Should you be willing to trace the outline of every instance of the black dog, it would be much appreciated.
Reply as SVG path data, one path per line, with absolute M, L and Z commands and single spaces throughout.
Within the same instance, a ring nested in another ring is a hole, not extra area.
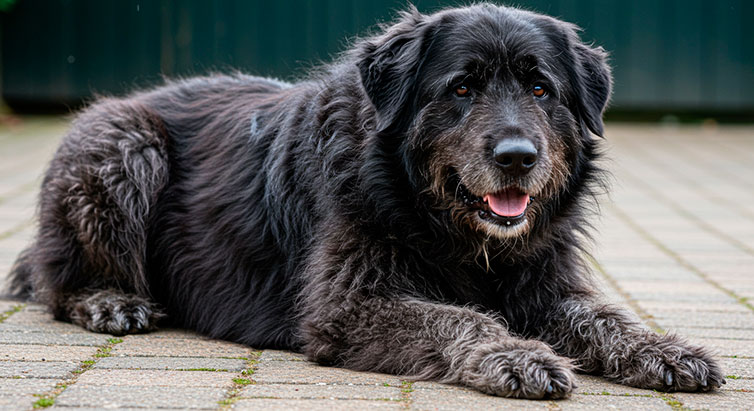
M 15 292 L 28 293 L 49 306 L 56 317 L 102 333 L 123 334 L 151 330 L 160 319 L 213 336 L 260 347 L 283 347 L 299 350 L 320 363 L 462 384 L 496 395 L 529 398 L 561 398 L 573 391 L 574 368 L 634 386 L 666 390 L 709 390 L 723 383 L 720 369 L 709 353 L 676 337 L 653 334 L 622 309 L 600 303 L 589 284 L 578 241 L 587 226 L 584 219 L 601 176 L 594 163 L 602 129 L 601 116 L 610 94 L 611 79 L 604 51 L 581 44 L 575 26 L 541 15 L 490 4 L 424 15 L 412 9 L 377 36 L 367 38 L 305 82 L 290 84 L 238 74 L 180 81 L 121 99 L 101 99 L 79 115 L 55 156 L 42 184 L 39 233 L 34 245 L 20 256 L 13 274 Z

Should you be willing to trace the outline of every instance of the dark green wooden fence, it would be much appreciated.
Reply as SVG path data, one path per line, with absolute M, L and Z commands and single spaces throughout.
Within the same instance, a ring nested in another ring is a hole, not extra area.
M 18 0 L 11 9 L 1 14 L 2 96 L 12 107 L 23 108 L 76 103 L 94 93 L 117 93 L 158 81 L 161 73 L 169 76 L 197 74 L 234 68 L 289 79 L 347 46 L 347 38 L 364 33 L 377 22 L 389 20 L 396 10 L 406 6 L 406 0 L 288 0 L 184 1 L 154 0 Z M 513 4 L 561 17 L 584 27 L 583 38 L 611 50 L 616 83 L 613 107 L 626 110 L 673 110 L 754 111 L 754 0 L 519 0 Z M 418 0 L 414 2 L 422 11 L 430 11 L 455 2 Z

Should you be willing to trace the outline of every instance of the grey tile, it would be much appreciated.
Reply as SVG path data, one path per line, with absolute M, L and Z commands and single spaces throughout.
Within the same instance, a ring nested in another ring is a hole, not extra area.
M 258 383 L 249 385 L 243 388 L 239 395 L 241 397 L 301 399 L 352 399 L 375 400 L 387 400 L 398 401 L 402 399 L 401 389 L 397 387 L 373 385 L 341 384 L 264 384 Z
M 375 409 L 382 410 L 399 410 L 403 408 L 401 403 L 390 401 L 345 400 L 301 400 L 259 399 L 242 399 L 233 404 L 232 409 L 242 411 L 253 410 L 268 411 L 359 411 Z
M 553 405 L 547 401 L 532 401 L 502 398 L 471 391 L 455 390 L 447 390 L 420 389 L 413 391 L 410 395 L 412 410 L 446 410 L 450 411 L 465 410 L 546 410 Z
M 183 371 L 114 369 L 90 369 L 79 376 L 76 381 L 77 386 L 87 385 L 92 386 L 141 386 L 164 387 L 206 387 L 229 388 L 234 385 L 233 378 L 238 375 L 234 373 L 205 371 Z
M 77 407 L 115 408 L 126 407 L 137 407 L 199 409 L 217 409 L 219 401 L 223 400 L 226 394 L 226 390 L 218 388 L 192 387 L 163 387 L 141 386 L 85 386 L 73 385 L 64 390 L 55 400 L 55 406 Z
M 207 358 L 165 357 L 106 357 L 97 362 L 93 367 L 97 369 L 127 369 L 160 370 L 189 370 L 206 371 L 211 370 L 237 372 L 241 371 L 247 367 L 246 361 L 235 359 Z
M 672 407 L 665 403 L 664 399 L 653 397 L 631 396 L 597 395 L 574 395 L 570 399 L 563 401 L 557 403 L 561 410 L 590 411 L 619 410 L 631 411 L 640 410 L 672 410 Z
M 0 380 L 0 397 L 5 396 L 26 396 L 34 394 L 40 394 L 48 392 L 54 389 L 57 384 L 57 381 L 53 379 L 27 378 L 4 378 Z M 0 367 L 3 365 L 0 362 Z
M 81 363 L 77 362 L 48 362 L 26 361 L 2 361 L 0 364 L 0 377 L 15 377 L 38 378 L 48 378 L 63 379 L 72 376 L 71 372 L 77 369 Z
M 174 357 L 238 357 L 247 358 L 251 356 L 251 348 L 242 345 L 218 340 L 171 338 L 158 337 L 154 338 L 147 335 L 136 338 L 126 337 L 122 343 L 115 345 L 111 353 L 114 356 L 151 356 Z
M 281 361 L 263 361 L 258 364 L 252 379 L 260 383 L 288 383 L 309 384 L 313 383 L 342 384 L 382 385 L 386 383 L 390 385 L 401 385 L 400 379 L 395 376 L 384 374 L 361 372 L 332 367 L 323 367 L 307 362 Z
M 89 360 L 99 349 L 93 346 L 74 346 L 52 345 L 11 344 L 0 344 L 0 361 L 5 360 L 28 361 L 78 361 Z
M 750 392 L 717 391 L 710 393 L 677 393 L 673 396 L 680 401 L 684 407 L 695 409 L 726 410 L 750 410 L 754 405 L 754 393 Z
M 108 340 L 111 336 L 104 334 L 84 334 L 80 333 L 68 334 L 61 334 L 45 332 L 39 332 L 3 331 L 0 326 L 0 344 L 26 344 L 49 345 L 68 345 L 97 346 L 107 344 Z

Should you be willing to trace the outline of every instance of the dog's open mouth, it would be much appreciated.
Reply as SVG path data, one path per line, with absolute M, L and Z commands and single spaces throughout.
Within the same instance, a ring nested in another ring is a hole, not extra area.
M 533 198 L 528 194 L 524 192 L 517 187 L 509 187 L 501 191 L 494 193 L 488 193 L 481 197 L 474 195 L 464 186 L 460 184 L 460 192 L 466 205 L 473 209 L 477 209 L 480 218 L 503 226 L 513 226 L 522 223 L 525 219 L 526 210 Z

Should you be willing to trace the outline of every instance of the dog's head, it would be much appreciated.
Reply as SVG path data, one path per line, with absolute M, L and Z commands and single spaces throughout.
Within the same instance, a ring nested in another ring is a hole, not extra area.
M 423 15 L 414 9 L 403 14 L 397 24 L 387 27 L 381 35 L 364 41 L 358 49 L 358 64 L 363 85 L 376 110 L 376 127 L 382 135 L 400 138 L 400 151 L 414 184 L 423 185 L 436 200 L 436 206 L 451 210 L 459 223 L 469 225 L 485 235 L 500 238 L 518 237 L 530 231 L 539 217 L 560 207 L 582 171 L 585 153 L 594 143 L 591 133 L 603 135 L 602 114 L 610 95 L 611 78 L 604 51 L 581 43 L 574 25 L 528 11 L 483 4 L 461 9 L 450 9 L 431 15 Z

